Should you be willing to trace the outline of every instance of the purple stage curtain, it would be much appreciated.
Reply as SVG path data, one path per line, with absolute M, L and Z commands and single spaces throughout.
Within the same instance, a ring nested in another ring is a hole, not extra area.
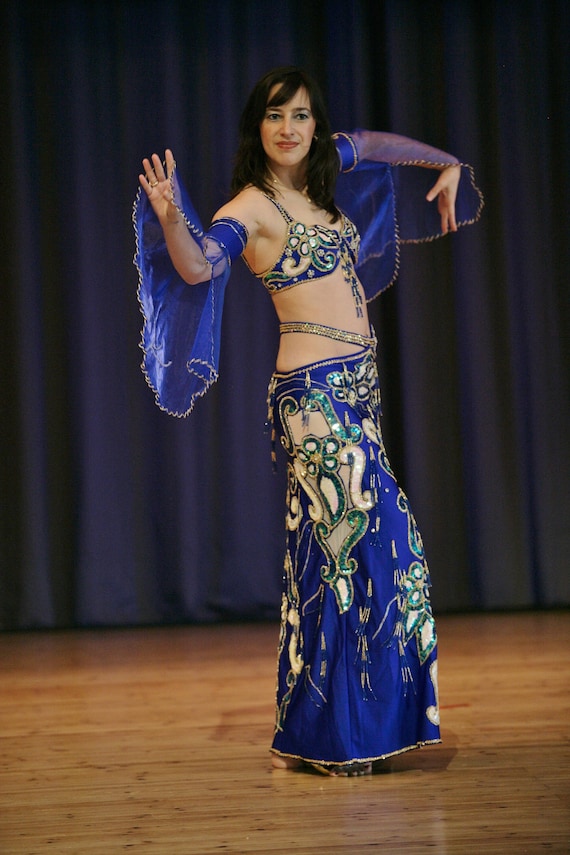
M 273 476 L 264 398 L 278 343 L 277 325 L 269 299 L 240 262 L 231 275 L 224 309 L 220 380 L 187 419 L 173 419 L 158 409 L 142 375 L 131 209 L 142 157 L 170 146 L 204 224 L 227 197 L 239 115 L 252 84 L 276 64 L 300 64 L 322 82 L 334 129 L 379 128 L 421 139 L 472 164 L 487 203 L 479 223 L 441 241 L 404 248 L 399 281 L 370 308 L 379 337 L 385 435 L 392 464 L 413 505 L 430 563 L 435 611 L 565 606 L 570 603 L 570 577 L 564 560 L 570 549 L 570 289 L 569 284 L 570 8 L 564 0 L 483 3 L 470 0 L 283 3 L 249 2 L 104 2 L 6 0 L 0 36 L 1 146 L 3 155 L 1 396 L 0 629 L 14 629 L 278 618 L 284 535 L 284 461 Z

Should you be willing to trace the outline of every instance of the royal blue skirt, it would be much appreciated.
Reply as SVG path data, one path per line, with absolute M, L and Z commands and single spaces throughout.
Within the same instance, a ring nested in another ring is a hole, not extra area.
M 439 740 L 436 631 L 429 598 L 429 576 L 421 538 L 406 497 L 396 481 L 385 452 L 380 425 L 380 394 L 374 350 L 364 349 L 350 357 L 319 362 L 287 374 L 274 373 L 269 389 L 269 404 L 287 458 L 286 551 L 284 565 L 273 753 L 316 763 L 343 763 L 380 759 Z

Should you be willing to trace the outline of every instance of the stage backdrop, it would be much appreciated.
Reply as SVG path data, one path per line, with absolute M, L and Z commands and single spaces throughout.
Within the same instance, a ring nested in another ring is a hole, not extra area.
M 140 371 L 140 327 L 131 212 L 142 157 L 170 145 L 204 222 L 227 197 L 238 119 L 249 90 L 259 76 L 277 64 L 300 64 L 323 83 L 334 129 L 364 127 L 397 131 L 450 151 L 473 165 L 487 204 L 481 221 L 458 235 L 404 251 L 399 282 L 371 307 L 379 335 L 387 447 L 421 526 L 432 573 L 435 611 L 556 606 L 570 602 L 569 301 L 570 6 L 560 2 L 409 2 L 405 0 L 281 2 L 231 0 L 131 2 L 6 2 L 2 16 L 0 69 L 2 222 L 0 478 L 2 491 L 0 625 L 4 629 L 278 618 L 284 542 L 284 471 L 272 475 L 269 438 L 264 434 L 266 388 L 277 348 L 277 328 L 269 298 L 240 262 L 231 277 L 224 316 L 220 382 L 185 421 L 161 413 Z

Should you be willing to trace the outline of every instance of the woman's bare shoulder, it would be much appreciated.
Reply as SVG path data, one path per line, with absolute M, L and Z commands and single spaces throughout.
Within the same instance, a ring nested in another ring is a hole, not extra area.
M 247 229 L 250 238 L 267 237 L 279 229 L 281 219 L 274 207 L 264 193 L 254 186 L 248 186 L 218 210 L 214 216 L 213 221 L 222 217 L 230 217 L 238 220 L 244 224 Z
M 214 220 L 224 217 L 232 217 L 241 221 L 247 226 L 251 222 L 258 222 L 263 219 L 263 212 L 268 201 L 260 190 L 252 186 L 248 186 L 241 191 L 234 197 L 217 211 L 212 220 Z

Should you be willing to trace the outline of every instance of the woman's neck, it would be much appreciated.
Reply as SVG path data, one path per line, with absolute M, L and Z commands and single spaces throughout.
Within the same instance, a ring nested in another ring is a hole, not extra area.
M 277 174 L 275 171 L 268 167 L 268 174 L 270 181 L 276 190 L 282 194 L 289 193 L 300 193 L 310 204 L 311 200 L 308 195 L 305 176 L 294 175 L 288 171 L 280 171 L 281 174 Z

